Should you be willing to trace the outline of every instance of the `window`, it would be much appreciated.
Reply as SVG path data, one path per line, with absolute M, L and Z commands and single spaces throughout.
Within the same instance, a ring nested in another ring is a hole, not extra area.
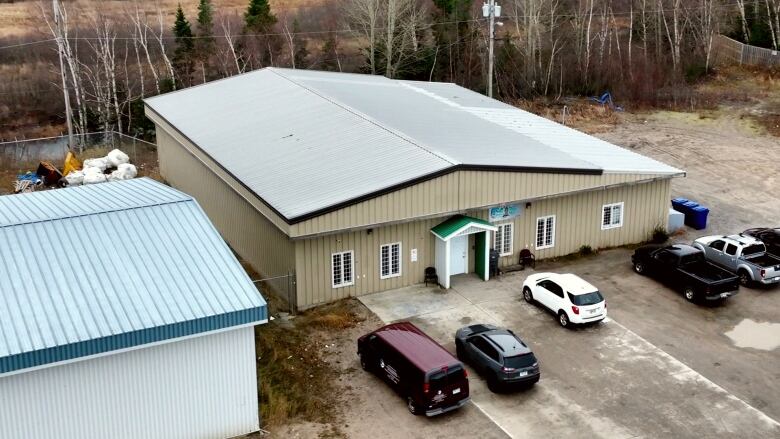
M 380 278 L 385 279 L 400 276 L 401 274 L 401 243 L 394 243 L 390 244 L 381 245 L 380 250 Z
M 602 230 L 622 227 L 623 223 L 623 212 L 624 202 L 609 204 L 602 206 Z
M 494 235 L 494 248 L 498 251 L 501 256 L 507 256 L 512 254 L 513 250 L 513 223 L 497 224 L 498 229 Z
M 654 257 L 662 264 L 673 265 L 677 263 L 677 257 L 672 253 L 665 251 L 657 252 Z
M 555 221 L 555 215 L 537 218 L 536 243 L 536 249 L 542 249 L 554 247 Z
M 725 244 L 725 241 L 721 240 L 715 240 L 717 241 L 713 241 L 710 245 L 710 247 L 714 249 L 722 252 L 724 248 Z
M 497 362 L 499 361 L 499 357 L 498 352 L 486 339 L 480 336 L 476 336 L 471 342 L 475 348 L 493 360 Z
M 353 259 L 354 251 L 344 251 L 346 252 L 332 253 L 332 284 L 333 288 L 349 286 L 354 284 L 353 271 Z
M 597 291 L 593 292 L 579 295 L 574 295 L 568 292 L 568 297 L 572 304 L 580 306 L 584 306 L 593 305 L 600 303 L 604 300 L 602 295 Z
M 730 244 L 727 244 L 725 252 L 727 252 L 725 253 L 732 256 L 736 255 L 737 251 L 737 246 L 729 243 Z

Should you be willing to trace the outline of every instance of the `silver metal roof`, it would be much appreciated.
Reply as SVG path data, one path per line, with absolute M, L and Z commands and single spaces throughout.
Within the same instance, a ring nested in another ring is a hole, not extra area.
M 635 172 L 674 175 L 682 171 L 452 84 L 392 80 L 379 76 L 271 68 L 256 71 L 145 100 L 147 105 L 284 216 L 293 219 L 455 167 L 498 168 L 546 172 Z
M 149 179 L 138 179 L 33 193 L 0 197 L 0 353 L 0 373 L 86 355 L 267 319 L 265 302 L 234 256 L 198 204 L 189 196 Z

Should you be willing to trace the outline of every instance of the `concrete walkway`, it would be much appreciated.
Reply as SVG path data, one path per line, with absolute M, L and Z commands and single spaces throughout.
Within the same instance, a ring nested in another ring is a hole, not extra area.
M 542 379 L 535 388 L 517 393 L 497 395 L 487 391 L 483 378 L 471 374 L 472 402 L 511 437 L 697 438 L 708 437 L 780 437 L 780 424 L 620 324 L 610 319 L 596 326 L 567 330 L 558 326 L 553 315 L 536 306 L 525 303 L 520 295 L 522 282 L 530 272 L 519 272 L 486 282 L 469 275 L 456 277 L 450 290 L 418 286 L 364 296 L 359 299 L 384 321 L 410 320 L 454 353 L 454 333 L 460 327 L 475 323 L 488 322 L 511 328 L 532 347 L 541 363 Z

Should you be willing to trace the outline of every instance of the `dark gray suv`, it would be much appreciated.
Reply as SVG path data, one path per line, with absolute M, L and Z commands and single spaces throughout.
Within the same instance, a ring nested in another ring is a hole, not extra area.
M 493 392 L 521 385 L 532 385 L 540 380 L 540 371 L 538 361 L 529 347 L 510 330 L 501 328 L 488 324 L 476 324 L 459 329 L 456 333 L 456 351 L 458 359 L 469 364 L 487 380 L 488 388 Z

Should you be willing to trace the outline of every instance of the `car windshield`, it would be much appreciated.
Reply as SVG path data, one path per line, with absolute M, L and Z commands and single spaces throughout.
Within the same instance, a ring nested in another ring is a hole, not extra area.
M 582 306 L 593 305 L 602 302 L 604 299 L 598 290 L 594 292 L 588 293 L 580 295 L 574 295 L 568 292 L 571 302 L 575 305 Z
M 765 247 L 763 243 L 758 243 L 752 245 L 746 246 L 743 250 L 743 255 L 752 255 L 765 252 L 766 251 Z
M 680 266 L 699 263 L 704 261 L 704 256 L 702 252 L 697 252 L 688 254 L 681 257 Z
M 464 375 L 464 369 L 459 365 L 437 371 L 429 375 L 428 382 L 431 389 L 436 390 L 443 389 L 447 384 L 456 382 L 456 381 L 461 379 Z
M 530 353 L 521 355 L 508 357 L 504 357 L 504 366 L 508 368 L 519 369 L 529 367 L 538 361 L 537 360 L 533 353 Z

